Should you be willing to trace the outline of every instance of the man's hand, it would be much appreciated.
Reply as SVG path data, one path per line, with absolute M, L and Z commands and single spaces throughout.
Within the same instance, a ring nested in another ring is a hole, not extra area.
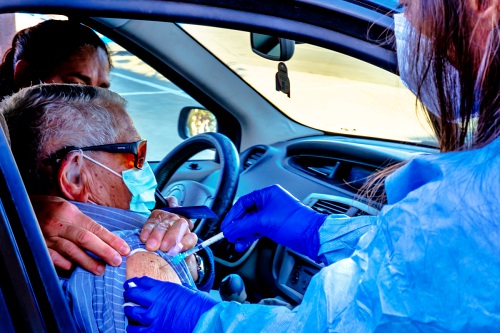
M 190 231 L 193 227 L 193 223 L 189 220 L 172 213 L 161 210 L 153 210 L 153 211 L 141 230 L 140 236 L 140 240 L 146 243 L 146 249 L 150 251 L 155 251 L 159 249 L 164 252 L 168 252 L 169 255 L 175 255 L 182 251 L 188 250 L 196 245 L 198 239 L 197 235 Z M 177 201 L 174 197 L 168 197 L 169 206 L 174 207 L 178 206 Z
M 74 263 L 95 274 L 100 275 L 104 272 L 105 264 L 89 256 L 85 251 L 89 251 L 102 259 L 111 266 L 121 265 L 122 257 L 130 252 L 130 248 L 122 239 L 80 212 L 76 206 L 59 197 L 51 196 L 30 196 L 31 200 L 52 260 L 55 266 L 64 270 L 69 270 Z

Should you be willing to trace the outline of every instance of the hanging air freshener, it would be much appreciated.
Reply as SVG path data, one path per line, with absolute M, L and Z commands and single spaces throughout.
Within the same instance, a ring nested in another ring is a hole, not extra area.
M 286 94 L 290 99 L 290 82 L 286 65 L 282 62 L 281 61 L 278 65 L 278 71 L 276 74 L 276 89 L 277 91 L 281 91 Z

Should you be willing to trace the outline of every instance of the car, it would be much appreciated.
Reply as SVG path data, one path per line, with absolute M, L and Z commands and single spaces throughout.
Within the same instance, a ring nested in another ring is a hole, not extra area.
M 436 140 L 416 104 L 415 96 L 405 88 L 398 76 L 392 14 L 402 12 L 395 0 L 307 1 L 254 0 L 250 1 L 211 0 L 188 1 L 118 0 L 107 1 L 1 0 L 0 13 L 14 13 L 24 20 L 44 20 L 58 14 L 81 22 L 97 30 L 112 51 L 114 67 L 111 73 L 111 89 L 128 99 L 128 109 L 138 130 L 148 141 L 148 160 L 154 169 L 162 195 L 175 195 L 182 206 L 209 205 L 219 218 L 196 220 L 194 230 L 202 240 L 219 233 L 222 219 L 238 197 L 269 185 L 279 184 L 307 205 L 320 212 L 354 215 L 376 215 L 381 205 L 358 194 L 367 178 L 379 170 L 417 155 L 438 153 Z M 1 233 L 0 331 L 74 331 L 74 325 L 30 203 L 3 133 L 0 138 Z M 293 306 L 299 304 L 311 278 L 323 266 L 291 250 L 263 237 L 242 253 L 235 251 L 234 246 L 224 240 L 212 246 L 216 263 L 215 290 L 227 274 L 239 274 L 245 283 L 249 302 L 254 303 L 268 298 L 277 299 Z

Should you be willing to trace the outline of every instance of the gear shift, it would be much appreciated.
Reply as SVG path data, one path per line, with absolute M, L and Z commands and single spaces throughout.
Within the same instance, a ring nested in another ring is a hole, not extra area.
M 230 274 L 223 279 L 220 284 L 219 290 L 220 296 L 223 301 L 235 301 L 240 303 L 244 303 L 247 298 L 246 290 L 245 287 L 244 282 L 241 277 L 237 274 Z

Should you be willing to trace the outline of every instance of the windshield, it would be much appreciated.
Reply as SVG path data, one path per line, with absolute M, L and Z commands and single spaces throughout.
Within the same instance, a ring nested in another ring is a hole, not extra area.
M 290 96 L 282 92 L 276 90 L 275 76 L 278 71 L 278 62 L 265 59 L 253 53 L 250 46 L 250 34 L 246 32 L 209 27 L 183 24 L 182 27 L 271 103 L 290 118 L 304 125 L 326 132 L 344 134 L 434 145 L 436 141 L 421 111 L 417 110 L 415 96 L 404 87 L 398 76 L 370 64 L 330 50 L 308 44 L 296 44 L 293 58 L 286 63 L 290 85 Z

